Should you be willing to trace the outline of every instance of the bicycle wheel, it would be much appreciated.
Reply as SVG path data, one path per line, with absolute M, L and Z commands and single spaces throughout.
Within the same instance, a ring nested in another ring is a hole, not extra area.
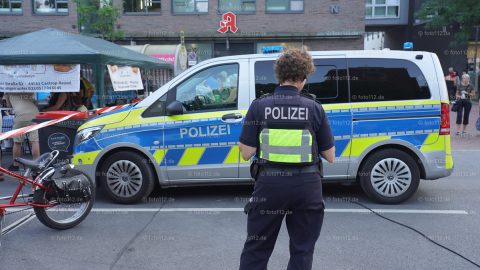
M 62 200 L 58 200 L 55 196 L 48 195 L 47 190 L 40 189 L 35 191 L 33 197 L 33 201 L 38 204 L 55 204 L 55 206 L 47 208 L 45 207 L 34 207 L 34 211 L 39 221 L 48 227 L 59 230 L 63 230 L 71 228 L 77 225 L 85 219 L 93 207 L 95 195 L 95 190 L 93 182 L 87 177 L 90 183 L 91 195 L 88 201 L 75 203 L 62 203 Z

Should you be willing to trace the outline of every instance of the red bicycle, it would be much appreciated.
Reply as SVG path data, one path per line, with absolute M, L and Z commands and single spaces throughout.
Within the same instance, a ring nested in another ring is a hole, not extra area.
M 72 165 L 66 164 L 51 166 L 60 153 L 56 150 L 50 153 L 46 153 L 34 160 L 30 160 L 17 157 L 16 161 L 24 166 L 26 170 L 23 176 L 12 172 L 0 167 L 0 171 L 15 178 L 19 179 L 19 183 L 13 195 L 14 196 L 0 197 L 0 201 L 8 201 L 8 203 L 0 203 L 0 224 L 3 217 L 11 212 L 6 211 L 7 208 L 23 207 L 18 212 L 33 208 L 35 214 L 40 221 L 45 225 L 53 229 L 62 230 L 71 228 L 77 225 L 84 220 L 91 210 L 94 202 L 95 192 L 93 183 L 86 174 L 74 169 Z M 32 193 L 28 194 L 23 194 L 23 186 L 31 185 Z

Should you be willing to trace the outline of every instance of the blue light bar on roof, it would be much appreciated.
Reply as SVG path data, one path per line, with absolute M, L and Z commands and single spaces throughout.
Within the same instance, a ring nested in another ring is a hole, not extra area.
M 405 42 L 403 48 L 404 46 L 404 50 L 413 50 L 413 43 L 411 42 Z
M 284 46 L 264 46 L 266 47 L 262 47 L 262 51 L 264 54 L 277 53 L 282 52 L 280 51 L 284 50 Z

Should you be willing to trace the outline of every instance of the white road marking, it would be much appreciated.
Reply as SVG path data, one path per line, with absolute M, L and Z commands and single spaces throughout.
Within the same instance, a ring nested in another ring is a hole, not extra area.
M 126 212 L 139 213 L 158 212 L 156 211 L 163 212 L 243 212 L 243 208 L 93 208 L 91 212 L 105 213 Z M 446 210 L 424 209 L 371 209 L 379 213 L 408 214 L 439 214 L 462 215 L 469 215 L 468 211 L 464 210 Z M 327 208 L 324 212 L 333 213 L 370 213 L 370 211 L 366 209 L 360 208 Z M 55 211 L 72 211 L 74 210 L 68 209 L 56 209 Z M 24 212 L 33 212 L 33 209 L 29 209 Z
M 199 213 L 208 213 L 231 212 L 243 212 L 243 208 L 93 208 L 90 212 L 103 213 L 141 213 L 158 212 L 176 212 Z M 466 210 L 440 210 L 408 209 L 371 209 L 379 213 L 406 214 L 429 214 L 464 215 L 470 215 Z M 2 232 L 7 232 L 2 235 L 6 235 L 24 225 L 36 217 L 33 213 L 33 209 L 29 209 L 24 212 L 30 212 L 30 215 L 24 217 L 16 221 L 3 229 Z M 366 209 L 335 208 L 334 208 L 327 208 L 324 212 L 331 213 L 370 213 L 370 211 Z M 70 211 L 66 209 L 57 209 L 57 211 Z
M 387 213 L 414 214 L 441 214 L 462 215 L 466 215 L 470 214 L 467 211 L 463 210 L 432 210 L 412 209 L 371 209 L 376 212 L 381 213 Z M 366 209 L 327 209 L 324 211 L 328 212 L 337 213 L 370 213 L 370 211 Z
M 161 212 L 243 212 L 243 208 L 93 208 L 92 212 L 106 213 L 125 212 Z M 410 209 L 371 209 L 380 213 L 410 214 L 439 214 L 462 215 L 468 215 L 468 212 L 464 210 L 432 210 Z M 327 208 L 324 212 L 331 213 L 370 213 L 370 211 L 366 209 L 355 209 L 333 208 Z

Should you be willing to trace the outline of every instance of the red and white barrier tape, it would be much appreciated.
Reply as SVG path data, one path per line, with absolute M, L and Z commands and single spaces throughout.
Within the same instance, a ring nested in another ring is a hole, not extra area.
M 129 106 L 131 105 L 129 104 L 125 104 L 127 105 L 119 105 L 110 107 L 106 107 L 98 109 L 96 111 L 97 114 L 100 114 L 109 112 L 119 109 Z
M 69 119 L 75 116 L 84 113 L 82 112 L 76 112 L 71 114 L 70 114 L 60 118 L 54 119 L 44 122 L 17 129 L 9 131 L 4 133 L 0 133 L 0 141 L 6 139 L 14 137 L 42 128 L 50 126 L 55 124 Z M 109 112 L 123 108 L 127 106 L 129 106 L 129 104 L 125 105 L 122 105 L 97 109 L 96 112 L 98 114 Z

